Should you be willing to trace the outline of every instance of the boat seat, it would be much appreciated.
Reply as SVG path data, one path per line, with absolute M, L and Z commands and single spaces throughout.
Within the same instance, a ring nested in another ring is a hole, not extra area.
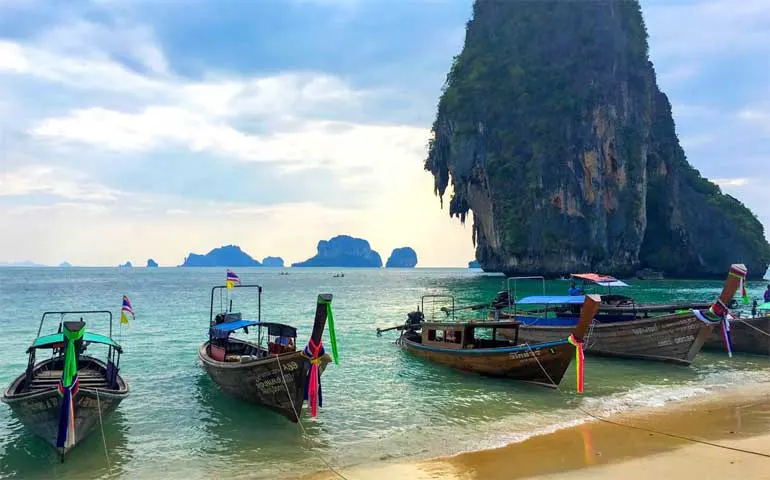
M 61 378 L 61 371 L 55 371 L 50 373 L 39 373 L 35 375 L 34 380 L 49 380 L 58 381 L 59 378 Z M 95 379 L 104 379 L 105 375 L 100 372 L 95 372 L 78 372 L 78 376 L 80 380 Z
M 224 348 L 214 345 L 209 345 L 210 352 L 210 356 L 213 360 L 223 362 L 225 361 L 226 350 Z

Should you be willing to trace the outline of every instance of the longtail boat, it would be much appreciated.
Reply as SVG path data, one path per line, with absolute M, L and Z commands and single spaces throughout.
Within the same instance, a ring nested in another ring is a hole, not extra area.
M 317 408 L 321 403 L 320 377 L 331 359 L 322 346 L 322 336 L 328 317 L 333 351 L 336 359 L 336 345 L 333 333 L 333 319 L 331 311 L 332 294 L 323 294 L 318 296 L 314 323 L 311 336 L 304 350 L 296 350 L 297 331 L 295 327 L 277 322 L 262 322 L 261 317 L 261 305 L 262 287 L 258 285 L 236 285 L 234 289 L 251 289 L 257 292 L 258 311 L 256 320 L 243 319 L 241 312 L 232 312 L 232 300 L 228 311 L 214 312 L 214 299 L 217 292 L 221 293 L 227 286 L 217 286 L 212 289 L 209 325 L 209 339 L 200 346 L 198 355 L 206 372 L 217 386 L 227 394 L 281 414 L 293 422 L 298 422 L 306 398 L 309 402 L 312 416 L 316 416 Z M 256 342 L 231 336 L 241 330 L 248 335 L 248 329 L 254 327 L 257 331 Z
M 692 308 L 675 313 L 640 319 L 613 320 L 598 316 L 591 325 L 585 339 L 585 351 L 589 354 L 617 357 L 660 361 L 686 365 L 690 365 L 709 337 L 715 326 L 722 324 L 729 312 L 728 305 L 746 277 L 746 268 L 742 265 L 733 265 L 718 300 L 708 309 Z M 572 302 L 579 303 L 581 296 L 567 297 L 530 297 L 522 299 L 515 303 L 513 312 L 500 316 L 503 320 L 514 319 L 520 322 L 518 330 L 504 330 L 500 333 L 509 338 L 519 338 L 529 342 L 547 342 L 562 338 L 570 332 L 578 321 L 576 316 L 550 315 L 548 309 L 538 311 L 533 315 L 517 309 L 522 306 L 547 303 L 561 307 Z
M 729 347 L 729 352 L 744 353 L 759 355 L 770 355 L 770 302 L 755 307 L 751 317 L 740 317 L 728 319 Z M 726 337 L 723 329 L 715 329 L 704 346 L 704 350 L 724 350 L 726 346 Z
M 489 376 L 516 379 L 555 388 L 560 382 L 573 357 L 579 348 L 580 368 L 582 373 L 582 340 L 597 310 L 600 300 L 598 296 L 586 296 L 580 320 L 564 337 L 547 342 L 526 344 L 517 338 L 510 340 L 499 336 L 500 331 L 507 328 L 516 331 L 518 322 L 457 321 L 437 322 L 424 322 L 425 300 L 427 296 L 422 299 L 422 309 L 408 314 L 408 319 L 405 325 L 391 328 L 402 332 L 396 342 L 404 351 L 419 357 L 460 370 Z M 578 389 L 582 392 L 582 380 Z
M 639 303 L 632 297 L 617 293 L 617 289 L 629 287 L 627 283 L 610 276 L 591 273 L 571 274 L 571 279 L 582 282 L 578 288 L 581 292 L 590 291 L 591 287 L 603 289 L 597 320 L 610 321 L 622 321 L 646 318 L 663 314 L 672 314 L 682 310 L 701 309 L 708 309 L 712 304 L 703 302 L 653 303 Z M 517 283 L 523 280 L 538 280 L 541 284 L 542 296 L 546 296 L 545 290 L 545 276 L 528 276 L 526 277 L 511 277 L 506 280 L 506 289 L 498 293 L 492 303 L 493 308 L 510 308 L 518 301 L 517 292 Z M 579 306 L 571 305 L 567 302 L 564 306 L 551 308 L 551 313 L 557 316 L 568 317 L 576 317 L 579 311 Z
M 119 373 L 119 366 L 122 349 L 112 338 L 112 313 L 108 311 L 69 311 L 65 312 L 44 312 L 36 338 L 27 350 L 29 357 L 26 371 L 15 379 L 2 396 L 2 401 L 7 403 L 23 424 L 36 435 L 44 439 L 56 449 L 63 461 L 66 453 L 92 432 L 129 394 L 129 387 Z M 107 316 L 110 323 L 108 336 L 87 332 L 84 317 Z M 58 331 L 40 336 L 46 318 L 59 315 Z M 106 346 L 105 361 L 86 354 L 88 348 L 96 349 L 98 344 Z M 42 351 L 51 351 L 51 357 L 37 362 L 36 354 Z M 72 315 L 80 316 L 79 320 L 71 321 L 64 319 Z

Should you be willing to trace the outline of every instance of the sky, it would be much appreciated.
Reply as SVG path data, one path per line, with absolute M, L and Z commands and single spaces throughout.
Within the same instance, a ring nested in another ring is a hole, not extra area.
M 290 264 L 314 255 L 317 242 L 341 233 L 366 238 L 385 260 L 393 248 L 409 245 L 417 251 L 420 266 L 465 266 L 474 256 L 470 220 L 464 225 L 449 216 L 433 193 L 433 177 L 422 169 L 438 98 L 453 57 L 461 51 L 471 0 L 277 0 L 214 2 L 165 0 L 126 2 L 103 0 L 59 2 L 0 0 L 0 261 L 68 262 L 77 265 L 143 264 L 150 257 L 162 265 L 179 265 L 189 252 L 204 253 L 220 245 L 237 244 L 254 257 L 281 256 Z M 748 206 L 770 227 L 770 2 L 765 0 L 641 1 L 659 84 L 672 102 L 678 134 L 692 164 Z

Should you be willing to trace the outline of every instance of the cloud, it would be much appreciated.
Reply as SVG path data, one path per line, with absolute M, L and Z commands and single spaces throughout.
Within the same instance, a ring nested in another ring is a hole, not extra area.
M 746 0 L 739 2 L 728 0 L 710 0 L 702 2 L 686 3 L 663 2 L 661 3 L 645 2 L 644 16 L 650 36 L 651 51 L 654 57 L 660 58 L 672 56 L 682 58 L 697 59 L 734 54 L 738 50 L 744 52 L 762 50 L 767 48 L 770 25 L 767 20 L 770 16 L 770 3 L 765 0 Z
M 691 80 L 699 73 L 699 68 L 694 65 L 676 65 L 678 66 L 662 72 L 657 75 L 658 82 L 664 89 L 679 85 Z
M 770 108 L 756 107 L 751 108 L 746 108 L 739 111 L 736 115 L 738 119 L 754 127 L 763 132 L 770 137 Z
M 711 180 L 721 187 L 740 187 L 748 185 L 751 181 L 747 178 L 720 178 Z
M 699 134 L 701 135 L 681 136 L 680 139 L 680 143 L 683 148 L 688 149 L 694 149 L 702 147 L 710 144 L 714 142 L 714 137 L 710 134 Z
M 417 249 L 423 266 L 463 264 L 473 255 L 469 231 L 440 210 L 432 192 L 432 178 L 421 169 L 430 128 L 382 120 L 370 109 L 383 107 L 395 92 L 379 86 L 356 87 L 345 78 L 308 69 L 267 74 L 235 72 L 211 66 L 193 79 L 178 74 L 148 27 L 119 22 L 107 27 L 78 21 L 40 32 L 27 39 L 0 39 L 0 92 L 8 91 L 8 109 L 19 116 L 13 127 L 20 130 L 15 147 L 39 158 L 57 158 L 57 163 L 28 162 L 17 158 L 0 179 L 0 228 L 11 233 L 0 237 L 0 250 L 54 264 L 64 259 L 82 265 L 109 264 L 152 257 L 167 265 L 180 263 L 188 251 L 205 252 L 223 243 L 238 243 L 257 257 L 272 254 L 296 261 L 313 255 L 318 240 L 343 233 L 365 237 L 386 257 L 394 247 L 409 245 Z M 279 180 L 286 177 L 285 193 L 254 201 L 240 200 L 233 184 L 280 193 L 280 188 L 259 182 Z M 142 174 L 162 189 L 154 192 L 137 190 L 128 177 Z M 315 179 L 317 193 L 291 182 L 309 175 Z M 63 238 L 55 243 L 39 240 L 45 231 L 60 231 Z M 231 199 L 206 199 L 206 189 L 228 192 Z M 203 180 L 219 169 L 235 176 L 219 175 L 219 187 Z M 293 202 L 291 188 L 301 188 L 312 195 Z M 181 185 L 201 185 L 196 192 Z M 443 238 L 441 248 L 434 244 L 436 237 Z M 115 39 L 105 36 L 114 27 Z M 145 169 L 132 174 L 135 164 Z
M 22 196 L 36 194 L 49 194 L 63 199 L 102 202 L 114 202 L 121 192 L 100 185 L 81 173 L 69 171 L 54 166 L 37 164 L 32 164 L 8 171 L 0 172 L 0 197 Z
M 429 135 L 428 129 L 402 126 L 359 125 L 341 122 L 309 121 L 297 125 L 294 129 L 261 135 L 246 134 L 228 125 L 178 107 L 149 107 L 136 115 L 98 108 L 78 110 L 66 117 L 46 119 L 31 131 L 34 135 L 55 139 L 81 142 L 122 152 L 148 152 L 161 148 L 184 147 L 193 152 L 206 152 L 244 161 L 278 163 L 285 172 L 312 167 L 324 167 L 342 171 L 357 166 L 386 165 L 394 158 L 420 158 Z

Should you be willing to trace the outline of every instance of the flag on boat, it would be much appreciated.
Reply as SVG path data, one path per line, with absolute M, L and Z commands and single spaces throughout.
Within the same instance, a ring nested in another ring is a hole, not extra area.
M 128 297 L 124 294 L 122 304 L 120 322 L 127 325 L 129 323 L 128 320 L 127 314 L 130 314 L 133 320 L 135 320 L 135 315 L 130 301 Z
M 236 284 L 239 285 L 241 283 L 239 278 L 232 270 L 228 269 L 226 273 L 226 285 L 227 289 L 233 289 Z

